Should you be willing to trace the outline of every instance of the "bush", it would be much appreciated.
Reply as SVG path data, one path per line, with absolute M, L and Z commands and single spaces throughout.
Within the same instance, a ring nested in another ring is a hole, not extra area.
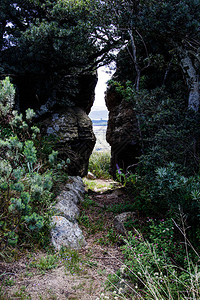
M 93 152 L 91 156 L 90 157 L 88 170 L 94 174 L 97 178 L 106 178 L 104 179 L 110 178 L 109 172 L 110 164 L 110 152 Z
M 17 112 L 12 110 L 10 106 L 6 113 L 8 114 L 1 113 L 0 120 L 1 125 L 4 130 L 1 134 L 0 139 L 0 230 L 1 247 L 14 246 L 22 244 L 30 244 L 34 241 L 42 245 L 48 243 L 51 217 L 52 213 L 50 207 L 52 206 L 53 198 L 52 192 L 54 171 L 58 164 L 56 151 L 51 151 L 47 156 L 41 155 L 41 151 L 37 144 L 40 139 L 40 129 L 36 126 L 32 126 L 31 121 L 35 114 L 33 110 L 27 109 L 25 118 Z M 6 99 L 1 98 L 0 110 L 7 107 L 7 98 L 9 99 L 7 91 L 13 92 L 13 88 L 11 84 L 9 89 L 9 79 L 6 78 L 1 85 L 0 96 L 4 95 Z M 64 166 L 65 162 L 61 162 L 61 165 Z
M 156 168 L 161 167 L 165 167 L 172 159 L 178 165 L 180 170 L 187 176 L 196 175 L 199 171 L 199 149 L 198 144 L 200 132 L 199 126 L 200 114 L 189 110 L 186 104 L 186 100 L 182 82 L 171 82 L 171 89 L 167 88 L 164 86 L 148 90 L 144 88 L 137 92 L 133 88 L 134 84 L 129 81 L 123 83 L 114 81 L 110 81 L 110 85 L 114 88 L 116 92 L 120 94 L 123 99 L 132 104 L 137 120 L 141 151 L 142 154 L 139 158 L 139 167 L 140 173 L 147 175 L 151 177 Z
M 200 256 L 189 242 L 185 233 L 184 220 L 183 221 L 182 237 L 183 243 L 181 244 L 177 242 L 177 229 L 176 225 L 172 219 L 160 220 L 155 220 L 148 218 L 146 226 L 146 231 L 145 235 L 139 232 L 135 228 L 134 232 L 128 232 L 124 241 L 124 245 L 121 247 L 124 257 L 123 263 L 120 268 L 115 274 L 108 277 L 108 286 L 114 290 L 113 294 L 120 299 L 128 299 L 132 296 L 133 299 L 163 300 L 171 299 L 175 300 L 182 299 L 199 299 L 200 290 L 199 285 L 200 281 L 199 272 L 200 271 L 199 260 Z
M 199 190 L 200 186 L 199 169 L 199 149 L 198 144 L 200 132 L 199 127 L 200 114 L 189 110 L 187 108 L 181 82 L 173 82 L 170 89 L 164 86 L 150 90 L 143 89 L 137 92 L 132 88 L 130 82 L 123 83 L 111 82 L 111 84 L 115 89 L 124 99 L 132 104 L 137 117 L 140 142 L 142 155 L 138 158 L 139 162 L 135 174 L 118 169 L 116 177 L 134 194 L 135 200 L 134 205 L 136 210 L 147 216 L 156 216 L 162 218 L 170 215 L 177 220 L 177 215 L 181 211 L 187 215 L 187 223 L 190 228 L 190 239 L 194 242 L 199 240 L 200 222 L 200 217 Z
M 7 117 L 10 111 L 11 112 L 13 110 L 14 104 L 15 90 L 13 84 L 11 84 L 9 77 L 6 77 L 4 80 L 0 81 L 0 113 L 1 117 Z

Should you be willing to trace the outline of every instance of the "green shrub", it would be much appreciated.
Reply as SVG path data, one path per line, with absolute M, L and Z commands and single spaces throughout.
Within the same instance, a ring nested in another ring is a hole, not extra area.
M 179 222 L 179 216 L 181 212 L 187 216 L 187 224 L 190 228 L 189 233 L 188 233 L 193 243 L 199 243 L 200 217 L 200 204 L 199 199 L 200 177 L 197 175 L 188 177 L 184 176 L 177 172 L 175 164 L 171 163 L 166 168 L 159 168 L 155 171 L 154 176 L 149 181 L 145 176 L 139 178 L 133 189 L 136 196 L 134 205 L 137 210 L 142 211 L 147 215 L 148 214 L 159 216 L 173 216 L 173 218 Z
M 51 189 L 53 184 L 52 179 L 52 171 L 48 170 L 41 172 L 42 162 L 38 161 L 37 150 L 34 144 L 34 140 L 24 140 L 20 138 L 20 130 L 18 135 L 17 129 L 13 132 L 13 136 L 0 140 L 0 187 L 1 195 L 0 199 L 1 207 L 1 228 L 4 228 L 2 232 L 4 244 L 13 245 L 22 241 L 22 239 L 28 240 L 31 235 L 33 239 L 40 239 L 40 234 L 45 231 L 47 233 L 49 226 L 51 213 L 47 210 L 52 200 L 52 196 Z M 21 124 L 25 122 L 21 118 Z M 18 115 L 16 113 L 12 120 Z M 15 124 L 19 126 L 19 121 Z M 14 126 L 14 122 L 12 122 L 12 126 Z
M 41 140 L 40 131 L 37 126 L 32 126 L 31 121 L 35 114 L 33 110 L 27 109 L 25 118 L 17 112 L 12 110 L 10 103 L 13 98 L 13 87 L 10 83 L 7 77 L 0 86 L 0 101 L 2 105 L 0 105 L 0 124 L 4 130 L 0 137 L 0 234 L 1 246 L 13 246 L 22 244 L 30 244 L 34 241 L 42 245 L 48 243 L 51 217 L 52 212 L 50 210 L 53 201 L 52 186 L 53 188 L 55 170 L 57 170 L 58 164 L 65 167 L 65 162 L 60 163 L 57 159 L 57 153 L 51 149 L 48 154 L 44 155 L 41 151 L 38 141 Z M 9 92 L 11 95 L 9 99 Z
M 14 103 L 15 91 L 13 84 L 11 84 L 9 77 L 6 77 L 4 80 L 0 81 L 0 114 L 1 118 L 2 116 L 7 118 L 8 114 L 13 110 Z
M 183 171 L 186 176 L 190 176 L 199 173 L 199 150 L 198 143 L 200 131 L 199 126 L 200 114 L 189 111 L 186 105 L 185 93 L 181 82 L 175 82 L 171 83 L 171 89 L 167 88 L 164 86 L 148 90 L 144 88 L 137 92 L 133 89 L 134 84 L 129 81 L 123 83 L 114 81 L 110 81 L 110 84 L 123 99 L 132 104 L 134 110 L 137 118 L 138 132 L 138 137 L 140 144 L 142 154 L 139 159 L 140 163 L 139 164 L 140 173 L 147 175 L 150 177 L 157 167 L 165 167 L 171 159 L 178 165 L 180 170 Z
M 110 164 L 110 152 L 93 152 L 91 156 L 90 157 L 88 170 L 94 174 L 97 178 L 106 178 L 104 179 L 110 178 L 109 172 Z

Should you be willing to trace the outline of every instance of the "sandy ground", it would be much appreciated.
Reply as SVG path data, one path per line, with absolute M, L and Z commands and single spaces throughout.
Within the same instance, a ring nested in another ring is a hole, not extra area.
M 13 282 L 12 286 L 6 285 L 4 287 L 0 299 L 75 299 L 81 299 L 85 300 L 90 299 L 105 299 L 101 297 L 102 293 L 110 297 L 108 299 L 113 299 L 111 292 L 105 290 L 105 284 L 108 274 L 114 273 L 120 267 L 122 258 L 118 249 L 107 247 L 102 248 L 98 245 L 94 245 L 92 240 L 88 240 L 87 247 L 81 251 L 81 256 L 83 259 L 83 270 L 81 273 L 72 275 L 62 264 L 56 268 L 49 271 L 41 272 L 34 268 L 26 268 L 29 263 L 26 257 L 17 262 L 8 264 L 9 263 L 1 263 L 0 266 L 3 276 L 1 276 L 1 281 L 4 280 L 8 285 L 8 281 Z M 38 258 L 44 255 L 45 257 L 45 253 L 38 253 L 34 255 L 34 259 Z M 90 256 L 88 258 L 88 252 Z

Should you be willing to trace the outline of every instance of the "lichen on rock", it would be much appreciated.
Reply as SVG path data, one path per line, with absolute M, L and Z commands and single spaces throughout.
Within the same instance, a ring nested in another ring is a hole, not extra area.
M 57 198 L 57 203 L 54 208 L 56 215 L 57 216 L 53 216 L 52 225 L 51 235 L 52 239 L 52 243 L 57 250 L 60 250 L 61 247 L 64 246 L 76 249 L 78 249 L 86 245 L 86 242 L 81 229 L 79 227 L 77 221 L 79 214 L 79 209 L 77 206 L 78 203 L 84 199 L 84 193 L 85 191 L 83 182 L 80 177 L 76 177 L 70 176 L 65 186 Z

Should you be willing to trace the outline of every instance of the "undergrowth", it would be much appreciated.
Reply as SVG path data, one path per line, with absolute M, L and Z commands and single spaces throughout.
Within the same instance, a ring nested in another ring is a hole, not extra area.
M 72 275 L 76 273 L 76 274 L 81 272 L 83 270 L 80 256 L 77 250 L 69 249 L 71 248 L 62 247 L 59 251 L 55 251 L 55 253 L 50 254 L 46 254 L 46 255 L 39 258 L 34 259 L 29 263 L 28 268 L 30 269 L 35 268 L 41 272 L 42 273 L 49 270 L 57 268 L 59 266 L 63 265 L 65 269 L 66 272 L 70 272 Z
M 110 173 L 109 175 L 110 161 L 110 152 L 93 152 L 91 156 L 90 157 L 88 170 L 96 176 L 96 178 L 102 178 L 106 179 L 111 178 Z
M 136 231 L 134 233 L 130 231 L 124 240 L 125 244 L 122 248 L 125 259 L 117 273 L 108 276 L 107 287 L 112 289 L 120 299 L 134 299 L 169 300 L 190 299 L 197 300 L 200 296 L 200 279 L 199 254 L 193 249 L 195 248 L 189 246 L 187 238 L 184 231 L 183 241 L 184 240 L 183 246 L 180 252 L 177 250 L 175 245 L 170 243 L 174 239 L 169 235 L 164 242 L 160 236 L 156 236 L 157 230 L 154 234 L 154 239 L 146 238 L 140 233 Z M 177 264 L 177 259 L 181 254 L 184 259 L 183 267 Z M 190 258 L 190 254 L 194 251 L 196 260 Z M 174 259 L 170 257 L 174 252 Z M 158 230 L 158 226 L 153 228 Z
M 50 236 L 52 209 L 54 201 L 53 187 L 55 182 L 61 181 L 61 177 L 66 179 L 65 170 L 69 161 L 62 161 L 58 159 L 58 152 L 53 149 L 53 143 L 49 143 L 50 137 L 46 138 L 41 136 L 39 127 L 33 125 L 32 121 L 35 115 L 32 109 L 27 109 L 24 116 L 13 109 L 14 103 L 14 87 L 7 78 L 1 82 L 0 89 L 0 186 L 0 247 L 5 250 L 1 254 L 2 259 L 6 257 L 6 251 L 19 246 L 27 247 L 31 248 L 34 243 L 43 246 L 48 245 Z

